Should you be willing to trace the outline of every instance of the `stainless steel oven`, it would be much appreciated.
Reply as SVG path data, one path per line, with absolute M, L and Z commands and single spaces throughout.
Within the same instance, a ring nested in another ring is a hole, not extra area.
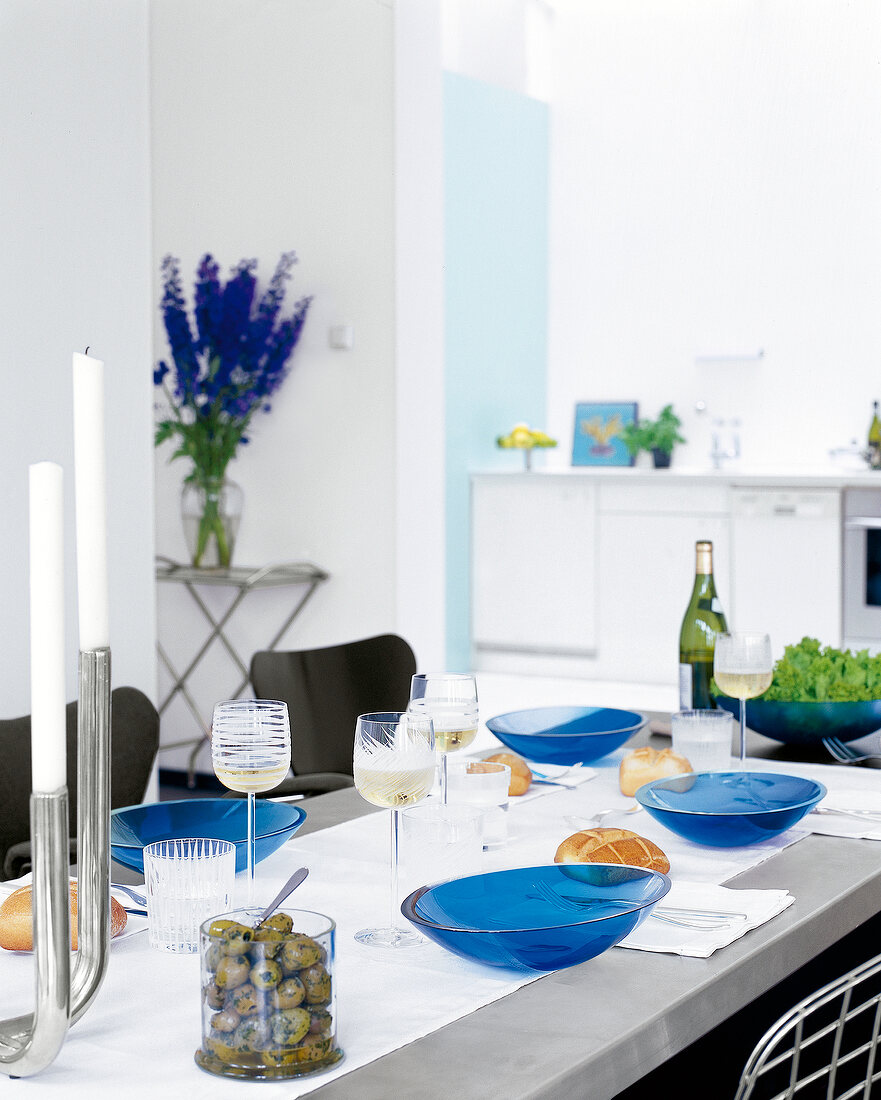
M 843 633 L 845 646 L 855 649 L 868 648 L 881 651 L 881 486 L 877 489 L 850 489 L 845 492 L 844 523 L 844 556 L 842 573 L 843 593 Z

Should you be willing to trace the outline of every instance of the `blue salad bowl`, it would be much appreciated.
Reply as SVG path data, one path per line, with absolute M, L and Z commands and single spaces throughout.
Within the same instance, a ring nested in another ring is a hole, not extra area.
M 615 750 L 627 741 L 646 724 L 645 716 L 636 712 L 611 708 L 579 706 L 554 706 L 513 711 L 486 720 L 487 729 L 509 749 L 527 759 L 540 763 L 567 765 L 592 762 Z
M 746 708 L 746 725 L 753 731 L 782 743 L 805 745 L 820 744 L 823 738 L 833 737 L 845 742 L 861 738 L 881 728 L 881 700 L 855 701 L 800 702 L 756 699 L 748 701 Z M 739 722 L 740 701 L 726 696 L 717 696 L 717 705 L 731 712 Z
M 753 844 L 781 834 L 802 819 L 826 795 L 826 788 L 815 780 L 774 772 L 731 771 L 689 774 L 655 780 L 639 788 L 634 796 L 651 816 L 677 835 L 701 845 L 719 847 L 735 847 Z
M 400 911 L 423 935 L 461 957 L 499 968 L 544 972 L 571 966 L 595 957 L 621 941 L 641 923 L 670 888 L 670 879 L 658 872 L 629 866 L 597 864 L 563 865 L 555 864 L 497 871 L 423 886 L 406 897 Z
M 151 803 L 116 809 L 111 812 L 110 831 L 111 855 L 114 860 L 143 873 L 143 847 L 153 842 L 168 839 L 209 838 L 231 841 L 236 844 L 236 872 L 246 869 L 247 861 L 247 804 L 245 799 L 202 798 Z M 279 848 L 295 833 L 305 819 L 306 812 L 297 805 L 278 803 L 257 799 L 255 806 L 256 861 L 260 862 Z

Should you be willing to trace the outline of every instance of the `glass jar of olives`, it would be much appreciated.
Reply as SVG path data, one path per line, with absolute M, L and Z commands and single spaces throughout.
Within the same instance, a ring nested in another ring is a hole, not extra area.
M 258 1079 L 280 1079 L 314 1073 L 338 1063 L 344 1055 L 337 1042 L 337 1025 L 333 969 L 335 924 L 328 916 L 305 910 L 279 910 L 258 925 L 259 909 L 239 909 L 204 922 L 200 930 L 202 1017 L 202 1042 L 194 1057 L 200 1068 L 217 1075 Z

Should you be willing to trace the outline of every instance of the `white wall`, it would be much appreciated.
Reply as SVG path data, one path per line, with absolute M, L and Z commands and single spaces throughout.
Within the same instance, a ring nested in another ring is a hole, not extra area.
M 554 0 L 555 93 L 552 125 L 550 427 L 562 442 L 552 461 L 563 466 L 570 461 L 574 403 L 586 399 L 637 399 L 645 416 L 671 401 L 682 416 L 689 445 L 677 452 L 676 463 L 706 464 L 709 418 L 740 417 L 744 465 L 815 464 L 825 461 L 828 450 L 868 431 L 872 399 L 881 396 L 881 206 L 881 144 L 875 139 L 881 94 L 881 6 L 874 0 L 721 0 Z M 764 349 L 762 360 L 699 364 L 698 355 L 740 355 Z M 706 401 L 710 413 L 700 421 L 693 411 L 696 400 Z
M 394 189 L 394 31 L 392 6 L 372 0 L 187 0 L 154 0 L 151 6 L 153 184 L 154 188 L 154 302 L 159 303 L 159 263 L 168 251 L 181 258 L 188 288 L 200 256 L 210 250 L 226 270 L 243 257 L 258 257 L 260 278 L 268 281 L 280 252 L 294 248 L 300 256 L 286 301 L 307 292 L 316 296 L 288 377 L 229 472 L 245 491 L 245 510 L 235 557 L 244 566 L 307 557 L 332 575 L 282 641 L 281 646 L 323 645 L 396 628 Z M 159 634 L 178 668 L 184 666 L 209 631 L 182 588 L 159 586 Z M 177 499 L 187 465 L 167 462 L 169 447 L 156 454 L 156 550 L 178 560 L 186 559 Z M 253 593 L 232 622 L 230 632 L 245 658 L 268 642 L 294 592 Z M 190 685 L 207 714 L 219 693 L 233 689 L 239 676 L 222 648 L 214 647 Z M 164 743 L 196 732 L 188 710 L 176 699 L 163 718 Z M 352 351 L 330 350 L 327 330 L 340 322 L 354 327 Z M 157 311 L 154 357 L 165 356 L 165 339 Z M 213 589 L 205 597 L 218 612 L 227 597 Z M 168 752 L 162 766 L 180 766 L 180 757 Z M 160 695 L 170 683 L 161 671 Z
M 131 684 L 155 696 L 155 623 L 152 562 L 153 512 L 151 381 L 147 0 L 3 0 L 0 9 L 0 235 L 4 255 L 0 271 L 0 369 L 4 398 L 4 421 L 0 441 L 0 566 L 4 640 L 0 665 L 0 717 L 30 712 L 27 511 L 28 464 L 46 459 L 62 464 L 65 476 L 67 697 L 76 697 L 78 638 L 76 613 L 71 354 L 86 348 L 106 362 L 110 624 L 114 684 Z

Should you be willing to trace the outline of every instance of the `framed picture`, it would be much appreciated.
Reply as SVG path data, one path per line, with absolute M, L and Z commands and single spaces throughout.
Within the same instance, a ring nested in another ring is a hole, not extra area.
M 632 466 L 634 461 L 620 436 L 625 425 L 637 422 L 638 406 L 636 402 L 589 403 L 576 403 L 572 466 Z

